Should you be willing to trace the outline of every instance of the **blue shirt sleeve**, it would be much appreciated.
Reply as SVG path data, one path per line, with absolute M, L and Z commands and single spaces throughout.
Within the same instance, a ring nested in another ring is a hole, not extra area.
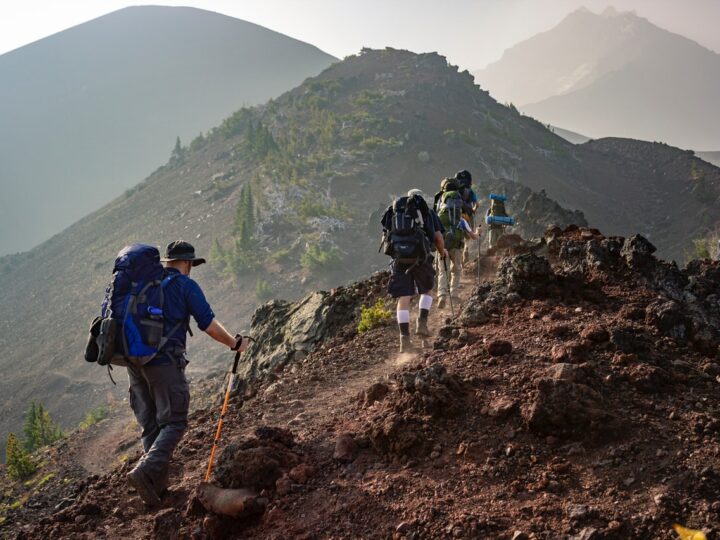
M 193 280 L 188 277 L 185 293 L 185 298 L 187 302 L 189 312 L 195 320 L 200 330 L 205 331 L 209 326 L 215 317 L 215 315 L 206 299 L 204 294 L 199 285 Z
M 476 193 L 472 188 L 470 191 L 470 202 L 473 203 L 477 203 L 479 199 Z

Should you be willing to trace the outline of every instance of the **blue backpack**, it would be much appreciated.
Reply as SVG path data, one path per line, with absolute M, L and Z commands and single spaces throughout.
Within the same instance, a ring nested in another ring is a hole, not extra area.
M 163 312 L 164 298 L 163 290 L 177 274 L 166 275 L 160 260 L 160 253 L 155 247 L 142 244 L 133 244 L 121 249 L 115 260 L 112 279 L 106 289 L 100 316 L 95 318 L 92 323 L 85 359 L 102 365 L 141 366 L 153 359 L 173 334 L 182 326 L 184 322 L 179 322 L 167 336 L 163 336 L 164 322 Z

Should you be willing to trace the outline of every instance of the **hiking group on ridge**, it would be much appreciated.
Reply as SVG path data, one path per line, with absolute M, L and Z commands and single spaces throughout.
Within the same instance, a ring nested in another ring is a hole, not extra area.
M 143 454 L 126 478 L 147 505 L 157 506 L 167 489 L 169 466 L 173 453 L 188 427 L 190 393 L 185 371 L 187 365 L 186 342 L 192 316 L 200 330 L 237 353 L 244 351 L 248 342 L 239 334 L 231 335 L 216 318 L 199 285 L 189 276 L 193 267 L 205 263 L 205 259 L 196 257 L 192 244 L 179 240 L 169 244 L 162 259 L 155 246 L 132 244 L 122 249 L 115 260 L 111 282 L 106 289 L 100 316 L 93 319 L 84 359 L 111 369 L 111 365 L 126 367 L 129 381 L 129 402 L 141 430 Z M 431 335 L 428 325 L 428 316 L 433 303 L 432 290 L 437 288 L 440 309 L 449 302 L 452 313 L 462 275 L 462 263 L 471 259 L 468 240 L 477 240 L 479 253 L 480 226 L 474 220 L 480 202 L 472 186 L 472 175 L 464 169 L 453 177 L 444 179 L 431 207 L 422 191 L 414 189 L 395 200 L 382 217 L 384 253 L 394 258 L 387 292 L 397 300 L 397 320 L 400 332 L 400 353 L 414 350 L 410 332 L 410 307 L 413 297 L 419 295 L 419 311 L 414 333 L 424 343 Z M 491 230 L 491 249 L 511 220 L 504 212 L 504 197 L 491 195 L 492 204 L 485 219 Z
M 428 315 L 433 303 L 432 290 L 437 288 L 438 308 L 444 308 L 449 303 L 454 317 L 454 305 L 459 302 L 458 293 L 462 278 L 463 264 L 472 260 L 470 241 L 476 239 L 480 256 L 480 225 L 476 224 L 475 215 L 479 207 L 479 199 L 472 186 L 472 177 L 469 171 L 461 170 L 454 177 L 442 179 L 439 193 L 435 194 L 432 208 L 428 205 L 426 197 L 420 189 L 412 189 L 404 196 L 397 198 L 380 219 L 383 230 L 383 252 L 392 258 L 391 273 L 387 290 L 392 297 L 397 299 L 396 317 L 400 333 L 400 353 L 414 351 L 410 333 L 410 307 L 413 297 L 419 295 L 419 311 L 414 334 L 419 337 L 423 345 L 431 335 L 427 325 Z M 514 224 L 512 218 L 508 217 L 504 209 L 505 196 L 490 195 L 491 203 L 485 219 L 490 229 L 488 249 L 494 249 L 506 226 Z

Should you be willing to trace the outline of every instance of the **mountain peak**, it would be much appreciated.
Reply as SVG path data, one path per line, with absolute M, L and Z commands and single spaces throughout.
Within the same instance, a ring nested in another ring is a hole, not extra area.
M 621 13 L 613 6 L 608 6 L 601 14 L 601 16 L 606 18 L 615 17 L 619 15 Z

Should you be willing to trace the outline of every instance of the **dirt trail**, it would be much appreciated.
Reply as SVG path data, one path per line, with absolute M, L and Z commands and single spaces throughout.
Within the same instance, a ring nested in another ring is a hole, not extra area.
M 90 474 L 101 475 L 112 470 L 141 448 L 138 437 L 135 421 L 127 404 L 122 402 L 109 417 L 88 428 L 79 436 L 71 439 L 71 447 L 77 463 Z
M 310 387 L 300 396 L 290 395 L 287 400 L 279 400 L 268 413 L 263 416 L 263 420 L 279 425 L 287 425 L 294 429 L 301 428 L 311 417 L 315 423 L 325 424 L 329 422 L 338 410 L 374 383 L 387 381 L 392 374 L 407 365 L 419 361 L 426 352 L 432 350 L 432 342 L 438 330 L 446 318 L 451 316 L 449 305 L 441 309 L 435 308 L 436 303 L 431 311 L 428 325 L 433 336 L 427 340 L 425 349 L 421 348 L 419 340 L 414 335 L 414 329 L 410 329 L 417 351 L 409 353 L 398 353 L 398 343 L 392 339 L 397 337 L 397 328 L 393 323 L 383 332 L 388 338 L 390 345 L 383 350 L 383 345 L 374 350 L 379 353 L 369 362 L 361 362 L 354 368 L 341 372 L 330 384 L 325 380 L 317 381 L 314 386 Z M 467 298 L 475 283 L 474 281 L 460 288 L 461 303 Z M 417 305 L 413 305 L 411 313 L 414 318 L 417 313 Z M 270 393 L 285 391 L 273 388 Z M 455 306 L 456 316 L 461 306 Z M 283 385 L 281 376 L 278 387 Z

